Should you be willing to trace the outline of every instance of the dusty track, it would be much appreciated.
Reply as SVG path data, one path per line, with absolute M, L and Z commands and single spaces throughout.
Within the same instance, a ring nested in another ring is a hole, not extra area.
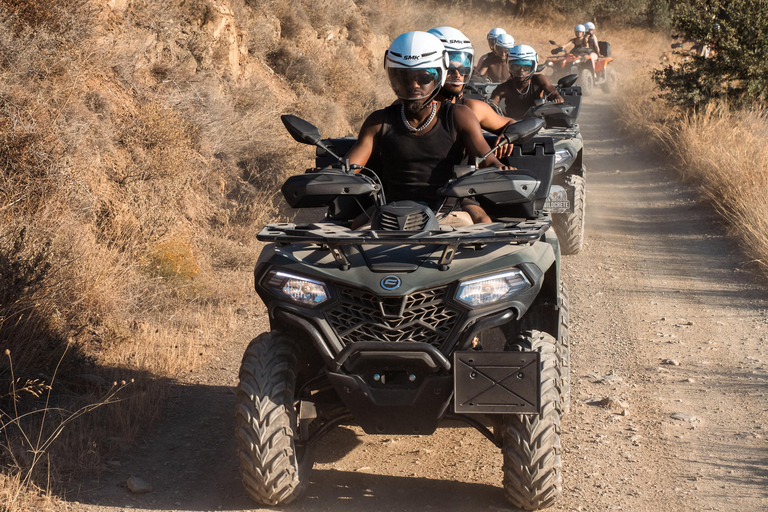
M 564 278 L 571 291 L 573 409 L 563 421 L 564 494 L 553 510 L 661 510 L 665 511 L 720 510 L 757 511 L 768 510 L 768 294 L 753 275 L 743 270 L 744 261 L 708 207 L 656 160 L 617 133 L 607 97 L 598 92 L 582 109 L 581 119 L 588 175 L 586 246 L 580 255 L 564 258 Z M 168 404 L 168 417 L 147 434 L 142 445 L 126 448 L 100 480 L 87 482 L 70 493 L 61 508 L 98 512 L 130 508 L 148 511 L 254 510 L 239 482 L 234 431 L 234 395 L 239 359 L 248 341 L 267 326 L 264 317 L 244 322 L 240 337 L 209 349 L 212 364 L 189 376 Z M 472 429 L 444 429 L 430 437 L 366 436 L 359 429 L 339 428 L 320 443 L 311 487 L 305 499 L 287 509 L 299 511 L 340 510 L 508 510 L 501 488 L 501 454 Z M 134 496 L 124 486 L 129 475 L 141 476 L 155 487 L 152 493 Z M 619 402 L 611 409 L 589 403 L 613 396 Z M 691 421 L 672 419 L 673 413 L 680 413 Z

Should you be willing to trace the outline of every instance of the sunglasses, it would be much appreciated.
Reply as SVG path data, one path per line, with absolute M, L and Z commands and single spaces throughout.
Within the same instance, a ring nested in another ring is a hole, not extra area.
M 533 65 L 525 64 L 510 64 L 509 67 L 510 71 L 515 72 L 519 71 L 523 71 L 527 72 L 532 70 L 533 69 Z
M 464 75 L 468 75 L 470 72 L 470 67 L 461 65 L 459 66 L 450 65 L 448 68 L 448 74 L 452 73 L 453 72 L 458 72 L 458 74 L 464 76 Z
M 429 69 L 427 70 L 417 70 L 407 71 L 401 74 L 405 82 L 414 82 L 421 86 L 427 85 L 436 80 L 438 75 L 436 70 Z

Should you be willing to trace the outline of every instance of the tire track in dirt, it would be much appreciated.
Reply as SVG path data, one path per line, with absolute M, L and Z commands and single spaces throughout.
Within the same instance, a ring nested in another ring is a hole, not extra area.
M 741 271 L 744 261 L 710 209 L 655 159 L 618 134 L 607 97 L 599 93 L 585 101 L 580 120 L 584 136 L 587 171 L 587 222 L 585 247 L 581 254 L 564 258 L 564 280 L 571 290 L 572 382 L 573 411 L 562 420 L 564 494 L 551 510 L 662 510 L 666 511 L 715 510 L 759 511 L 768 509 L 768 415 L 768 333 L 766 291 L 749 272 Z M 99 512 L 131 509 L 149 511 L 256 510 L 240 486 L 234 437 L 234 392 L 240 358 L 249 340 L 267 327 L 265 317 L 244 322 L 238 338 L 209 349 L 212 361 L 175 388 L 166 418 L 147 434 L 138 447 L 127 447 L 100 480 L 87 482 L 72 490 L 60 508 Z M 311 485 L 305 499 L 285 509 L 298 511 L 509 510 L 501 488 L 501 453 L 471 428 L 443 428 L 432 436 L 365 436 L 360 429 L 338 428 L 319 444 Z M 123 485 L 130 474 L 147 479 L 156 490 L 146 495 L 132 495 Z M 607 397 L 617 400 L 612 409 L 589 404 Z M 673 413 L 680 413 L 691 422 L 672 419 Z M 661 364 L 666 359 L 680 364 Z

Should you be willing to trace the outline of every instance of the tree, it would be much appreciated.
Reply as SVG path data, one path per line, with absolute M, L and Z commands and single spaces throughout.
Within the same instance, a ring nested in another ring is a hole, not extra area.
M 709 46 L 710 52 L 708 57 L 698 56 L 687 62 L 669 66 L 654 73 L 654 78 L 663 91 L 662 96 L 676 104 L 689 108 L 698 108 L 716 99 L 727 99 L 734 108 L 768 101 L 768 0 L 692 0 L 677 6 L 673 16 L 673 23 L 683 37 Z

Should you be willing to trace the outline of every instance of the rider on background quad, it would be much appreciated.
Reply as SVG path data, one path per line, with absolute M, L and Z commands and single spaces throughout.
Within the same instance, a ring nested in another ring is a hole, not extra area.
M 464 88 L 472 75 L 473 69 L 474 49 L 469 39 L 460 31 L 452 27 L 442 26 L 427 31 L 439 38 L 448 52 L 449 60 L 446 82 L 436 97 L 438 101 L 446 100 L 469 107 L 477 118 L 483 130 L 500 135 L 508 125 L 513 124 L 516 120 L 498 115 L 486 102 L 474 99 L 464 98 Z M 509 144 L 500 147 L 495 153 L 498 158 L 512 155 L 513 145 Z
M 596 35 L 596 28 L 594 22 L 585 22 L 584 26 L 587 32 L 586 32 L 585 36 L 587 39 L 588 47 L 598 54 L 598 56 L 601 56 L 599 46 L 598 39 Z
M 571 38 L 563 47 L 564 51 L 576 55 L 588 56 L 594 77 L 596 76 L 595 69 L 595 62 L 597 61 L 599 54 L 599 49 L 596 37 L 594 39 L 594 47 L 592 44 L 592 40 L 588 34 L 585 25 L 577 24 L 574 29 L 575 37 Z
M 506 34 L 506 31 L 502 28 L 498 27 L 492 29 L 487 35 L 487 40 L 489 47 L 491 51 L 489 53 L 485 54 L 477 61 L 476 68 L 481 68 L 487 58 L 493 55 L 493 51 L 496 40 L 497 37 L 502 34 Z
M 534 106 L 536 101 L 542 98 L 546 101 L 562 103 L 564 100 L 557 90 L 544 75 L 535 73 L 538 63 L 538 55 L 533 48 L 527 45 L 517 45 L 511 49 L 509 55 L 508 66 L 511 78 L 496 88 L 491 98 L 492 103 L 497 104 L 505 98 L 507 117 L 518 119 L 523 117 L 530 107 Z
M 435 100 L 446 80 L 448 55 L 442 42 L 432 34 L 417 31 L 399 35 L 385 54 L 385 66 L 391 86 L 401 102 L 372 113 L 363 123 L 357 141 L 347 154 L 350 164 L 364 166 L 375 149 L 381 156 L 383 167 L 381 175 L 388 201 L 407 200 L 422 202 L 437 210 L 443 199 L 436 191 L 453 178 L 453 167 L 463 161 L 465 153 L 472 157 L 481 157 L 490 151 L 476 117 L 468 107 L 446 101 L 440 102 Z M 474 223 L 490 222 L 490 218 L 475 200 L 463 199 L 460 205 Z M 483 165 L 506 168 L 495 156 L 489 155 Z
M 506 62 L 510 49 L 514 46 L 515 42 L 514 38 L 508 34 L 501 34 L 496 39 L 493 49 L 493 53 L 484 59 L 482 65 L 478 67 L 477 76 L 486 76 L 493 82 L 505 82 L 509 77 L 509 73 Z

